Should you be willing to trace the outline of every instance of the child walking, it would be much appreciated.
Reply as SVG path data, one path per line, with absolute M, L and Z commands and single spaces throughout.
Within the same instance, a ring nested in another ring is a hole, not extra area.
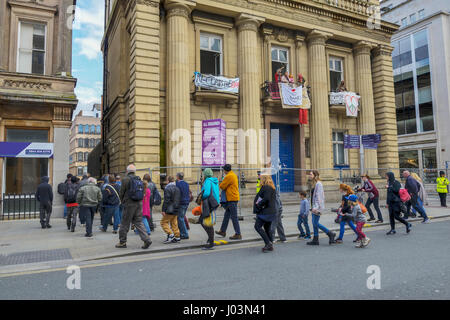
M 300 212 L 298 216 L 298 219 L 297 226 L 300 232 L 298 239 L 303 239 L 307 240 L 311 239 L 309 226 L 308 221 L 308 216 L 310 209 L 310 204 L 308 200 L 306 198 L 307 194 L 303 191 L 299 192 L 299 193 L 301 201 L 300 204 Z M 306 235 L 302 227 L 302 223 L 304 226 L 306 231 Z
M 370 242 L 371 241 L 362 231 L 363 227 L 366 222 L 366 219 L 362 210 L 358 203 L 358 198 L 356 195 L 352 194 L 346 198 L 351 206 L 352 210 L 351 214 L 347 213 L 342 215 L 353 217 L 356 223 L 356 231 L 358 235 L 358 236 L 355 247 L 359 248 L 363 248 L 367 246 Z

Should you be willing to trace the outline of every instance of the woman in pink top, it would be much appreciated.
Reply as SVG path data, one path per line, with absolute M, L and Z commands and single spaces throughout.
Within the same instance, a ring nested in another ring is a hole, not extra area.
M 150 208 L 150 201 L 151 191 L 149 187 L 148 189 L 148 182 L 145 180 L 143 180 L 144 188 L 144 197 L 142 201 L 143 215 L 143 222 L 147 230 L 147 232 L 150 236 L 151 231 L 150 230 L 149 224 L 151 215 Z

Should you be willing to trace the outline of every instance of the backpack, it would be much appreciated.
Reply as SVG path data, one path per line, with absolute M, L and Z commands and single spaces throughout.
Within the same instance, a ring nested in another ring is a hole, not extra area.
M 358 203 L 360 207 L 363 214 L 366 214 L 368 211 L 365 205 L 363 204 L 359 201 L 358 202 Z
M 67 189 L 64 197 L 64 201 L 67 203 L 76 203 L 76 198 L 78 189 L 78 185 L 74 184 L 69 184 L 67 187 Z
M 136 176 L 130 176 L 130 180 L 128 192 L 128 196 L 131 200 L 136 201 L 142 201 L 144 197 L 144 185 L 140 177 Z
M 64 195 L 66 191 L 66 188 L 67 186 L 65 182 L 62 182 L 58 184 L 57 190 L 58 194 Z
M 405 188 L 401 188 L 399 191 L 399 196 L 401 201 L 404 203 L 410 200 L 411 198 L 408 192 Z
M 161 205 L 162 201 L 162 199 L 160 194 L 155 185 L 154 191 L 151 196 L 151 206 L 157 206 Z

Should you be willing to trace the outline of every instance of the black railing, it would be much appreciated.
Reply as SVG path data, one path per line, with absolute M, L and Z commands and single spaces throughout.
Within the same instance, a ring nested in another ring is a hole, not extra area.
M 39 203 L 36 199 L 34 194 L 3 194 L 0 206 L 1 210 L 0 215 L 0 220 L 30 219 L 39 218 Z

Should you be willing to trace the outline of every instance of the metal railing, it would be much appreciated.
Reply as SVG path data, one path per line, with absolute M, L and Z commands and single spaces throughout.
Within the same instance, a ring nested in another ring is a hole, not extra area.
M 35 194 L 3 194 L 1 204 L 2 211 L 0 215 L 0 220 L 32 219 L 39 217 L 39 203 L 35 197 Z

